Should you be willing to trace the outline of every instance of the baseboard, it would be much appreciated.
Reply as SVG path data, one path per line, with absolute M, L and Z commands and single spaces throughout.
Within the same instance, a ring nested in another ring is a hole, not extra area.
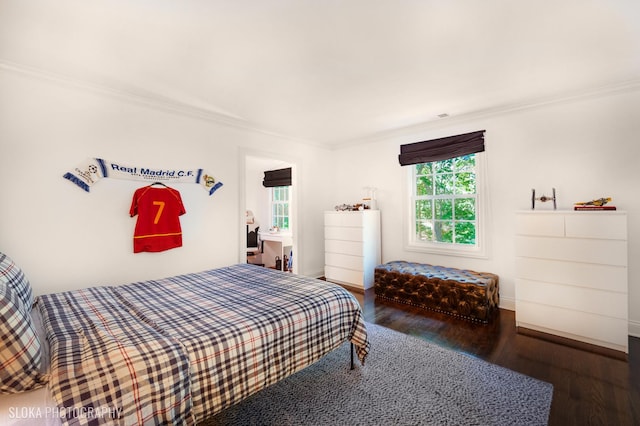
M 500 299 L 499 308 L 509 310 L 511 311 L 515 311 L 516 304 L 515 303 L 515 299 L 513 298 L 500 297 Z
M 323 270 L 319 272 L 306 273 L 302 274 L 301 274 L 309 277 L 316 278 L 316 279 L 324 277 L 324 270 Z
M 628 329 L 629 335 L 635 337 L 640 338 L 640 321 L 636 321 L 630 320 L 629 323 Z
M 518 326 L 516 331 L 520 334 L 552 342 L 590 352 L 609 357 L 626 361 L 628 361 L 628 354 L 622 351 L 588 343 L 576 340 L 553 334 L 543 332 L 525 327 Z

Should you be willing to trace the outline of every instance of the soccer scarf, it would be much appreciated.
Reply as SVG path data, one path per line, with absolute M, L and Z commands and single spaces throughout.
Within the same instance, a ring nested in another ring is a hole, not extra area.
M 111 162 L 98 158 L 90 158 L 79 165 L 71 172 L 67 172 L 63 177 L 71 181 L 89 193 L 90 187 L 103 178 L 111 178 L 131 180 L 151 182 L 176 183 L 195 183 L 199 184 L 212 195 L 218 189 L 223 185 L 221 181 L 216 181 L 212 175 L 205 173 L 203 169 L 155 169 L 144 167 L 137 165 L 134 166 Z

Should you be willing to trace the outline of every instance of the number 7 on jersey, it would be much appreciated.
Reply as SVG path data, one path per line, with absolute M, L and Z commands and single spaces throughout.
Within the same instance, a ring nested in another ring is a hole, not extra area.
M 154 225 L 158 224 L 159 221 L 162 214 L 163 210 L 165 206 L 165 202 L 163 201 L 153 201 L 153 205 L 156 206 L 158 206 L 158 210 L 154 219 Z

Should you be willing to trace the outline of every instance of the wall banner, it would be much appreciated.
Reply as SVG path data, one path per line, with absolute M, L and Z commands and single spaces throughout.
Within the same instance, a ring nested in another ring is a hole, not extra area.
M 91 158 L 74 168 L 72 172 L 67 172 L 63 177 L 71 181 L 89 193 L 90 187 L 103 178 L 112 178 L 129 180 L 144 181 L 150 184 L 154 182 L 160 182 L 169 184 L 174 183 L 195 183 L 199 184 L 212 195 L 218 189 L 223 185 L 222 182 L 216 181 L 211 174 L 205 173 L 203 169 L 158 169 L 150 168 L 138 165 L 126 165 L 122 163 L 117 163 L 98 158 Z

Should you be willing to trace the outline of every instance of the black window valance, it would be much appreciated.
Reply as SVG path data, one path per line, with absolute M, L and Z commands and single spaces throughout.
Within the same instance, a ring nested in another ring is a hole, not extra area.
M 263 187 L 292 186 L 291 168 L 289 168 L 267 171 L 264 172 Z
M 401 145 L 400 147 L 399 162 L 403 166 L 444 160 L 470 154 L 484 151 L 484 130 L 474 132 L 453 136 Z

